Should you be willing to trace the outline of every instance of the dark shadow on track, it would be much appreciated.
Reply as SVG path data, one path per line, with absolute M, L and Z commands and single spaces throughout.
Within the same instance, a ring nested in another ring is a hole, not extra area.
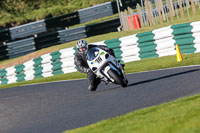
M 148 80 L 138 82 L 129 84 L 128 86 L 133 86 L 146 83 L 151 82 L 158 80 L 164 79 L 176 76 L 183 75 L 183 74 L 195 72 L 200 70 L 200 69 L 193 69 L 195 70 L 191 70 L 183 72 L 172 74 L 160 77 Z

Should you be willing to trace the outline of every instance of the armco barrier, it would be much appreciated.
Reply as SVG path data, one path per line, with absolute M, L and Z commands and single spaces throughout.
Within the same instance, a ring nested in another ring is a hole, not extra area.
M 112 7 L 111 2 L 107 2 L 102 4 L 101 4 L 91 7 L 79 10 L 78 11 L 80 22 L 81 23 L 87 22 L 93 20 L 107 16 L 110 16 L 114 14 L 113 11 Z
M 178 44 L 181 52 L 186 53 L 195 53 L 200 52 L 200 21 L 196 22 L 165 27 L 151 31 L 132 35 L 128 36 L 104 41 L 96 42 L 93 44 L 102 45 L 106 45 L 114 50 L 117 59 L 124 63 L 128 62 L 137 61 L 146 58 L 167 56 L 176 54 L 175 45 Z M 0 70 L 0 84 L 6 84 L 35 79 L 35 78 L 52 76 L 58 74 L 76 72 L 74 61 L 74 55 L 76 51 L 75 48 L 67 48 L 48 54 L 42 56 L 29 61 L 19 65 Z
M 78 12 L 74 12 L 69 14 L 64 15 L 51 18 L 49 18 L 45 19 L 46 27 L 48 31 L 57 30 L 64 29 L 66 27 L 71 26 L 77 24 L 81 23 L 80 22 L 80 21 L 79 17 Z
M 33 36 L 32 38 L 28 38 L 26 39 L 13 42 L 7 43 L 9 58 L 12 58 L 24 55 L 35 51 L 35 44 Z
M 30 38 L 22 39 L 17 41 L 13 41 L 8 43 L 5 43 L 5 45 L 8 45 L 8 54 L 9 58 L 12 58 L 17 57 L 21 55 L 24 55 L 31 52 L 32 51 L 27 51 L 28 47 L 33 51 L 59 44 L 76 40 L 87 37 L 100 34 L 104 34 L 108 32 L 117 31 L 117 28 L 119 24 L 119 19 L 115 19 L 111 20 L 95 24 L 91 25 L 83 26 L 75 28 L 68 29 L 56 31 L 52 31 L 40 33 L 35 35 L 32 43 L 33 44 L 31 47 L 29 42 L 26 40 Z
M 59 36 L 57 31 L 51 31 L 53 32 L 49 32 L 41 33 L 34 37 L 35 44 L 36 50 L 39 50 L 43 48 L 49 47 L 55 45 L 57 45 L 59 41 Z
M 70 26 L 86 22 L 99 18 L 112 15 L 116 13 L 118 13 L 116 1 L 113 2 L 108 2 L 94 6 L 78 10 L 78 11 L 63 15 L 55 17 L 47 18 L 43 20 L 38 21 L 29 23 L 22 25 L 3 30 L 0 30 L 0 42 L 3 42 L 12 41 L 15 39 L 30 37 L 32 36 L 32 37 L 36 34 L 48 31 L 57 31 L 63 29 Z M 136 6 L 136 3 L 141 2 L 137 0 L 125 0 L 127 1 L 122 1 L 123 7 L 123 8 L 132 7 L 132 8 Z
M 96 35 L 103 34 L 111 32 L 113 32 L 117 31 L 117 27 L 120 26 L 120 22 L 119 18 L 114 19 L 110 20 L 95 24 L 87 25 L 86 26 L 86 33 L 87 37 L 93 36 Z
M 29 36 L 43 32 L 47 31 L 46 29 L 46 25 L 44 21 L 45 20 L 41 20 L 41 21 L 34 22 L 19 26 L 8 29 L 10 30 L 11 38 L 13 40 L 19 38 L 21 38 Z
M 86 27 L 84 26 L 76 28 L 75 28 L 64 30 L 62 30 L 58 31 L 59 36 L 60 40 L 59 44 L 60 43 L 63 43 L 71 41 L 78 40 L 78 39 L 87 37 L 86 31 Z

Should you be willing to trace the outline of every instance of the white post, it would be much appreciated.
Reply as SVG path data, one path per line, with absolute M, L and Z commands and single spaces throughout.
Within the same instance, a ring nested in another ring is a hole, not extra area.
M 122 29 L 122 22 L 121 13 L 119 5 L 119 0 L 116 0 L 118 11 L 119 16 L 120 20 L 120 28 L 119 26 L 118 31 L 121 31 Z M 120 3 L 121 8 L 122 7 L 122 3 Z M 121 2 L 121 1 L 120 0 L 120 2 Z

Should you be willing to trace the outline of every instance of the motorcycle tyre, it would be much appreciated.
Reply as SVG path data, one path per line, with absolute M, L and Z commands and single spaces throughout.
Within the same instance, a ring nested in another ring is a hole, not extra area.
M 108 71 L 109 76 L 116 82 L 114 83 L 116 83 L 122 86 L 123 87 L 127 87 L 127 81 L 121 77 L 121 76 L 117 74 L 117 72 L 111 69 Z

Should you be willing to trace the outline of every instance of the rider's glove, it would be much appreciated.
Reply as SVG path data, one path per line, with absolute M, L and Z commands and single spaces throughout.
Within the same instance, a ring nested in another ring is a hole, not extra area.
M 89 67 L 86 71 L 86 73 L 89 73 L 91 71 Z

